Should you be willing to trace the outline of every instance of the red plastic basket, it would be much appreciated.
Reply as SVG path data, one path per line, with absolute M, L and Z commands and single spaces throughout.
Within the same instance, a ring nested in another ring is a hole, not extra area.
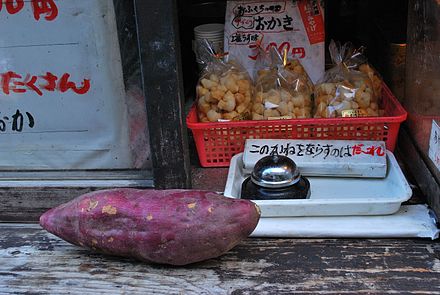
M 335 139 L 344 140 L 384 140 L 388 150 L 393 151 L 395 146 L 400 125 L 407 117 L 407 113 L 387 86 L 384 84 L 381 105 L 384 110 L 384 116 L 378 117 L 346 118 L 321 118 L 256 121 L 245 121 L 202 123 L 198 122 L 196 107 L 192 107 L 186 119 L 188 128 L 192 130 L 201 166 L 206 167 L 227 167 L 234 155 L 243 151 L 246 139 L 310 139 L 331 140 Z

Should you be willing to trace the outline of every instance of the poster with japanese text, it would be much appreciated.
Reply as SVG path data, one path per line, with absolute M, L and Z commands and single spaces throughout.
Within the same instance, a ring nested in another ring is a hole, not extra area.
M 124 99 L 124 87 L 113 1 L 109 0 L 71 0 L 65 1 L 43 0 L 9 0 L 0 2 L 0 166 L 0 170 L 12 170 L 29 169 L 33 170 L 58 169 L 124 169 L 132 166 L 128 145 L 127 120 L 127 109 Z

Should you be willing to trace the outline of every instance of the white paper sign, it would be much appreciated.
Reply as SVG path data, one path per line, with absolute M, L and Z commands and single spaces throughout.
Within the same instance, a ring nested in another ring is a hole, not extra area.
M 440 171 L 440 129 L 436 121 L 432 120 L 432 126 L 429 144 L 429 156 L 430 158 L 436 166 L 439 171 Z
M 114 8 L 111 0 L 87 0 L 45 1 L 45 5 L 33 0 L 29 1 L 14 0 L 3 3 L 0 12 L 0 75 L 1 80 L 0 97 L 0 169 L 6 170 L 27 169 L 98 169 L 131 168 L 131 161 L 128 147 L 127 110 L 124 99 L 125 95 Z
M 369 177 L 382 178 L 386 176 L 387 170 L 386 149 L 385 142 L 381 141 L 334 140 L 297 140 L 275 139 L 247 139 L 245 145 L 243 159 L 244 169 L 251 170 L 260 159 L 267 156 L 280 155 L 289 157 L 295 162 L 303 175 L 310 176 L 358 177 Z

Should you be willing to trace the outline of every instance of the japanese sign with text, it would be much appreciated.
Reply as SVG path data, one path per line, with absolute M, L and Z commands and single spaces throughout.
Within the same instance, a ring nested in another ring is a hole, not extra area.
M 0 167 L 4 170 L 33 169 L 105 169 L 130 167 L 130 157 L 128 149 L 127 114 L 124 98 L 125 94 L 123 80 L 113 1 L 109 0 L 100 1 L 80 0 L 59 1 L 51 0 L 9 0 L 0 2 Z
M 252 168 L 259 159 L 268 156 L 285 156 L 291 158 L 305 175 L 351 176 L 358 177 L 385 177 L 387 169 L 387 153 L 385 142 L 381 141 L 339 140 L 313 140 L 299 139 L 295 140 L 285 139 L 248 139 L 246 142 L 243 155 L 243 162 L 246 169 Z
M 319 0 L 277 1 L 262 1 L 228 1 L 225 19 L 225 52 L 228 52 L 228 58 L 239 60 L 252 76 L 258 53 L 257 47 L 260 43 L 264 50 L 274 46 L 283 54 L 287 52 L 289 59 L 299 59 L 314 83 L 324 74 L 324 43 L 325 39 L 324 24 L 324 12 Z

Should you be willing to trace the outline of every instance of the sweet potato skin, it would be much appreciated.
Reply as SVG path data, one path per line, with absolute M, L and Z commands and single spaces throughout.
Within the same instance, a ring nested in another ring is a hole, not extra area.
M 214 192 L 190 190 L 143 190 L 124 188 L 121 189 L 103 190 L 86 194 L 46 212 L 40 218 L 40 224 L 44 229 L 73 244 L 109 254 L 130 257 L 149 262 L 176 265 L 183 265 L 217 257 L 228 251 L 253 232 L 259 220 L 260 212 L 257 206 L 250 201 L 227 198 Z

